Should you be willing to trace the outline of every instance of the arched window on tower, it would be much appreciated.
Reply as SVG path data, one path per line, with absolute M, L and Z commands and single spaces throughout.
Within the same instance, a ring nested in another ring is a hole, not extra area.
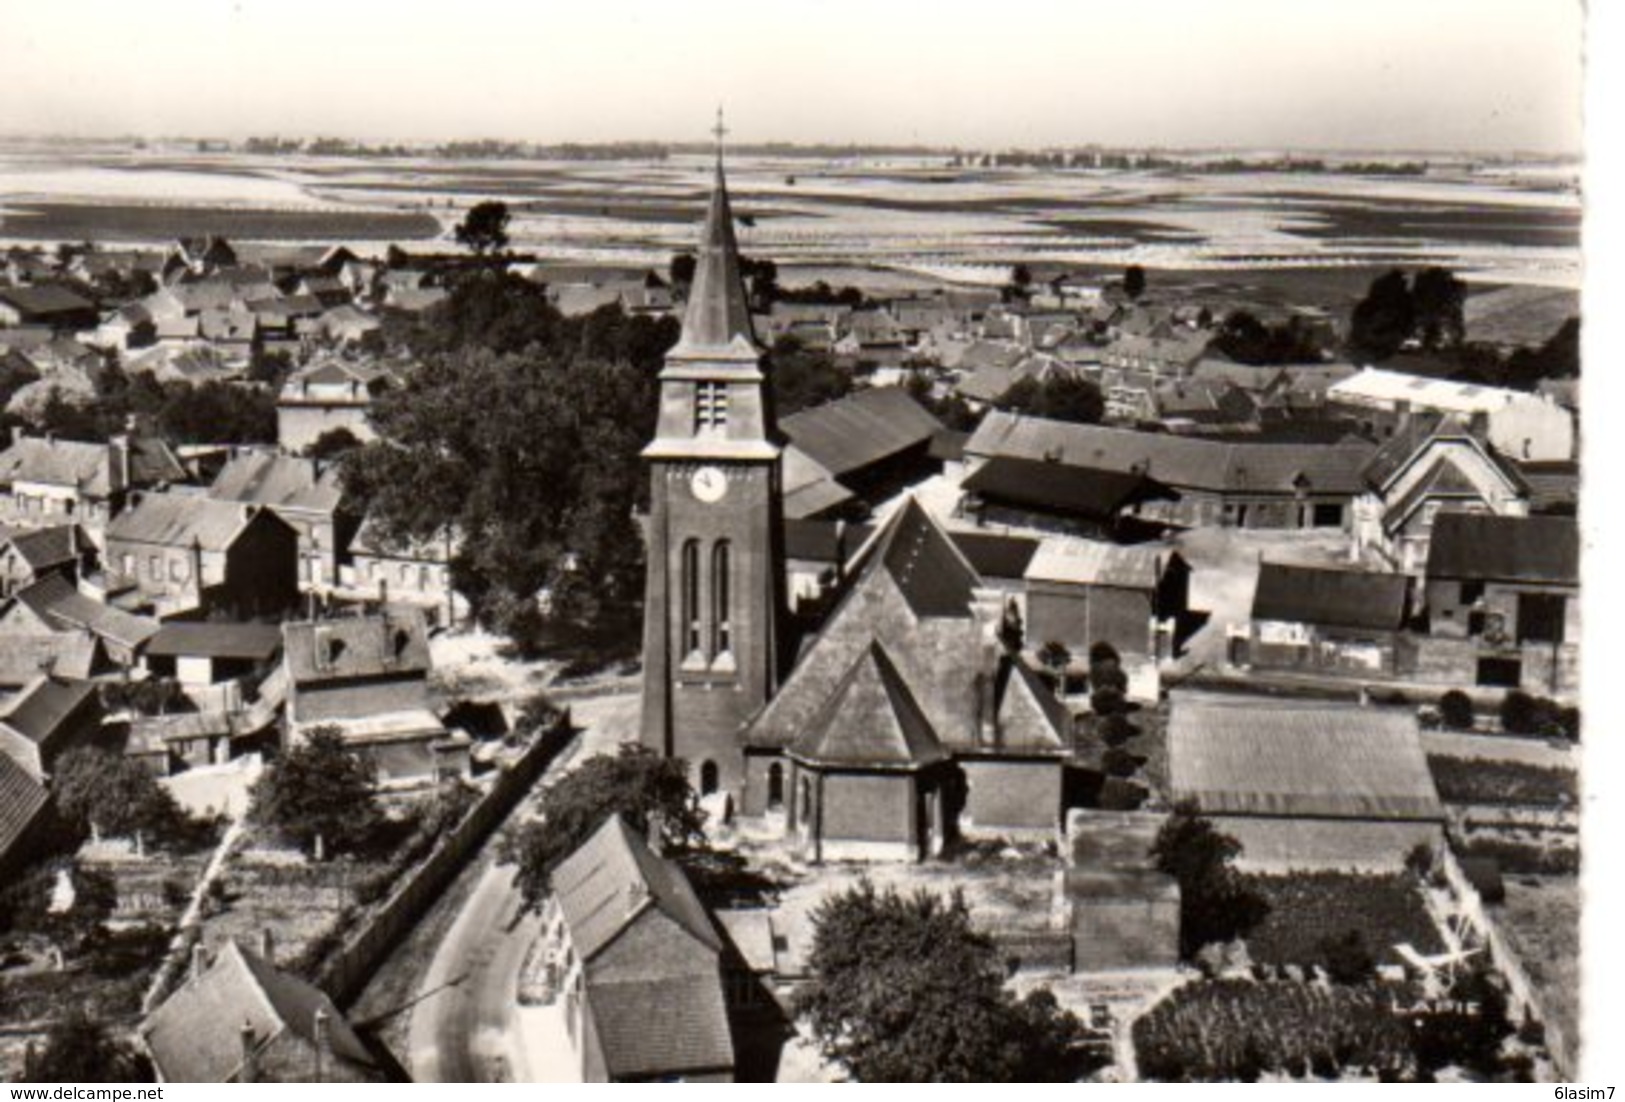
M 731 617 L 730 612 L 731 590 L 731 558 L 729 541 L 723 540 L 714 545 L 712 563 L 712 657 L 731 652 Z
M 681 574 L 680 581 L 682 626 L 685 653 L 692 654 L 702 649 L 702 630 L 701 626 L 699 541 L 689 539 L 683 546 L 681 561 Z

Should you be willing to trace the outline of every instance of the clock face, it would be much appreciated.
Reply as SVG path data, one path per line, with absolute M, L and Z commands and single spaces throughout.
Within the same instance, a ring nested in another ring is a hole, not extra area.
M 691 477 L 690 483 L 692 492 L 697 499 L 705 503 L 715 503 L 724 497 L 728 488 L 728 480 L 723 471 L 714 466 L 705 466 L 697 469 Z

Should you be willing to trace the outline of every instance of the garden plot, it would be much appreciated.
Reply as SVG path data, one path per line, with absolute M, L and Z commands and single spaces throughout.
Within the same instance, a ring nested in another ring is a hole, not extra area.
M 1505 880 L 1506 901 L 1491 908 L 1491 916 L 1506 937 L 1530 981 L 1535 985 L 1544 1010 L 1569 1039 L 1579 1037 L 1579 991 L 1581 982 L 1580 911 L 1579 884 L 1576 877 L 1515 876 Z
M 1444 952 L 1446 945 L 1430 915 L 1416 881 L 1409 874 L 1375 875 L 1318 872 L 1273 876 L 1246 876 L 1245 885 L 1259 894 L 1269 908 L 1262 922 L 1245 936 L 1250 958 L 1257 963 L 1306 967 L 1321 964 L 1325 958 L 1324 942 L 1357 932 L 1365 948 L 1378 963 L 1399 963 L 1394 946 L 1405 942 L 1423 954 Z

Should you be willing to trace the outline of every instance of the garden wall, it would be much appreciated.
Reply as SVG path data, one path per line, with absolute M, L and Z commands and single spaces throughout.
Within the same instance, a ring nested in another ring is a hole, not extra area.
M 383 903 L 325 960 L 312 978 L 339 1006 L 345 1006 L 359 994 L 391 950 L 462 870 L 477 849 L 500 824 L 575 736 L 567 710 L 554 725 L 539 735 L 515 761 L 502 767 L 488 791 L 473 805 L 456 827 L 441 837 L 426 859 L 403 878 Z

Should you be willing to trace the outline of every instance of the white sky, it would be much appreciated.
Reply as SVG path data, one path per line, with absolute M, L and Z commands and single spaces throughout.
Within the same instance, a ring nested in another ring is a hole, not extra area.
M 978 146 L 1100 144 L 1578 152 L 1582 16 L 1580 0 L 1024 0 L 1002 3 L 854 0 L 574 0 L 570 3 L 479 0 L 429 4 L 414 0 L 0 0 L 0 132 L 241 136 L 270 133 L 410 140 L 486 136 L 542 141 L 635 139 L 703 140 L 716 103 L 724 102 L 736 140 L 911 142 Z

